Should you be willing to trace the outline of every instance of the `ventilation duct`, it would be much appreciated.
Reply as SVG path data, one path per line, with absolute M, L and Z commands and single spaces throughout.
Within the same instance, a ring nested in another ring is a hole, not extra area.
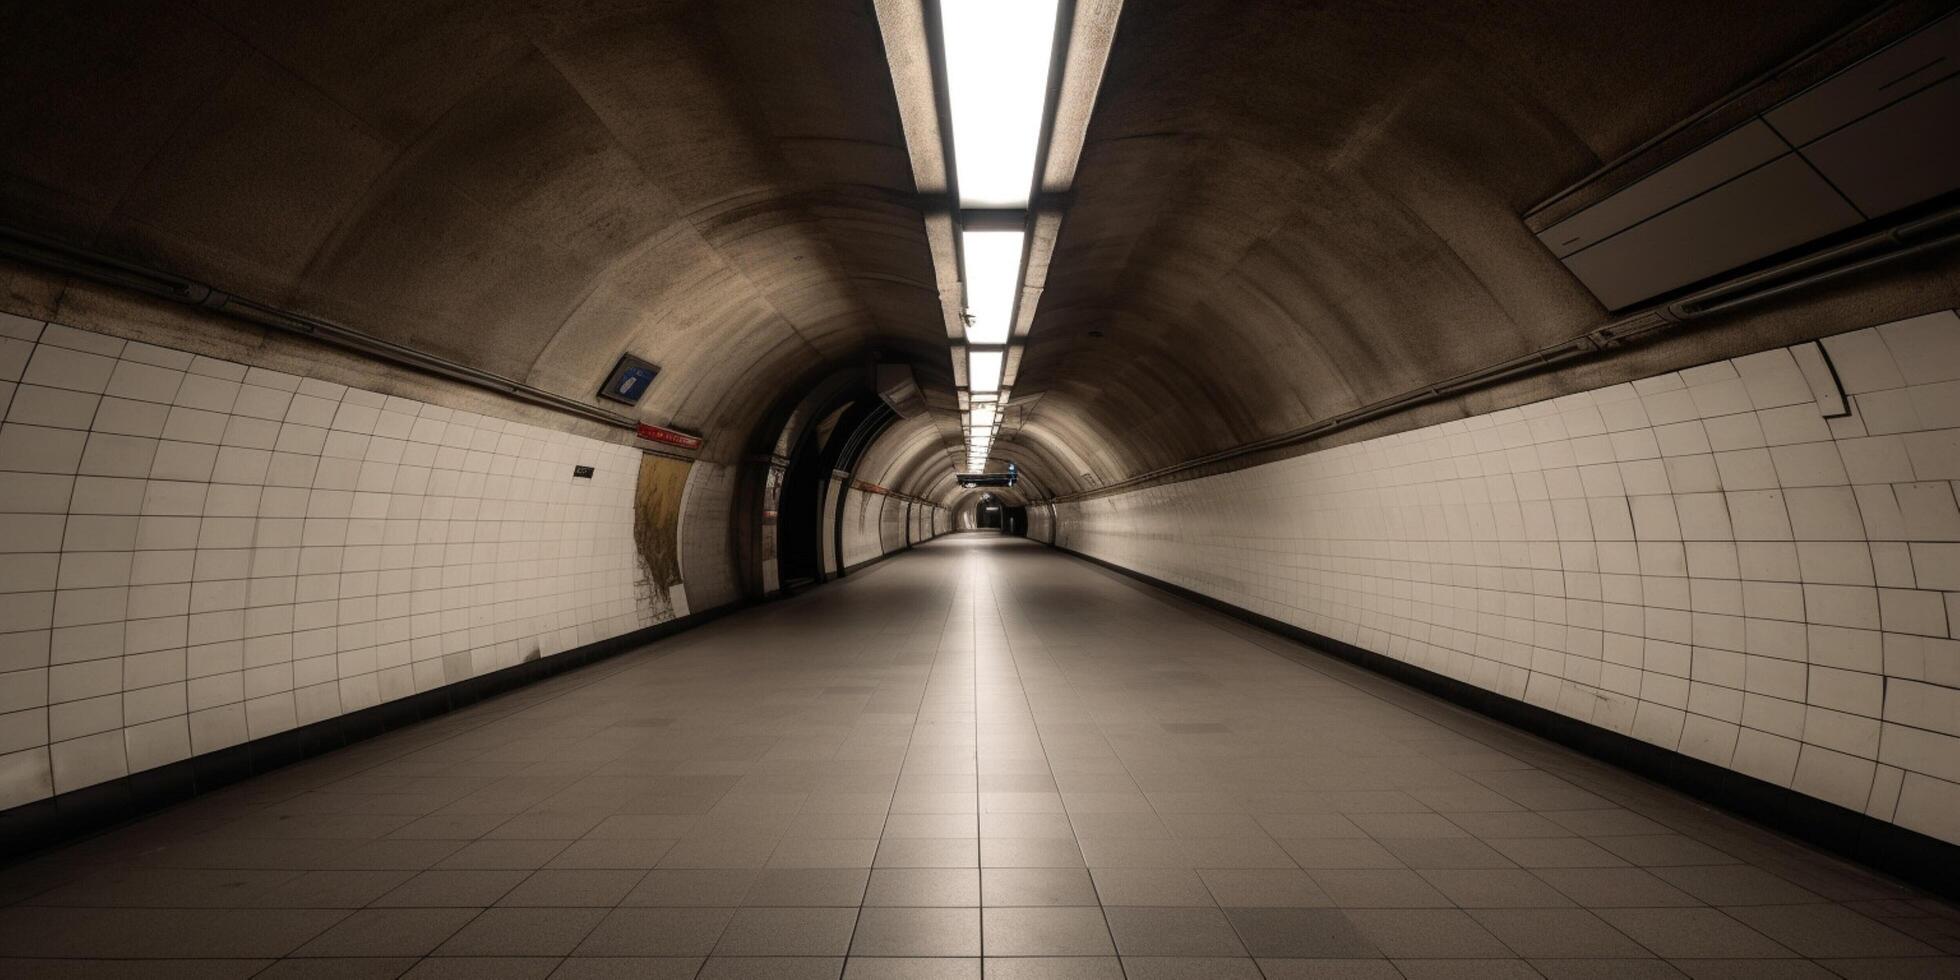
M 1951 14 L 1789 97 L 1699 148 L 1538 232 L 1539 240 L 1610 310 L 1622 309 L 1899 212 L 1960 188 L 1960 14 Z M 1589 183 L 1613 178 L 1609 171 Z
M 901 364 L 877 364 L 875 372 L 875 386 L 879 396 L 900 418 L 910 419 L 926 411 L 927 407 L 923 394 L 909 365 Z

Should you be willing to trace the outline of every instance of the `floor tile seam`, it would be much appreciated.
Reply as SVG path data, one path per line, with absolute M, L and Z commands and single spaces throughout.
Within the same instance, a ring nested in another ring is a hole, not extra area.
M 1085 857 L 1083 868 L 1084 873 L 1090 877 L 1090 886 L 1096 897 L 1096 906 L 1107 936 L 1110 940 L 1112 953 L 1117 957 L 1119 970 L 1127 980 L 1129 967 L 1122 961 L 1120 948 L 1116 945 L 1115 932 L 1109 921 L 1108 907 L 1104 902 Z M 1015 651 L 1012 631 L 1003 630 L 1004 638 L 1003 647 L 1009 659 L 1015 666 L 1016 684 L 1024 701 L 1029 697 Z M 1039 724 L 1030 720 L 1030 726 L 1037 746 L 1042 754 L 1043 761 L 1048 767 L 1051 779 L 1053 778 L 1053 761 L 1049 754 Z M 1071 839 L 1080 854 L 1082 840 L 1076 830 L 1074 815 L 1063 804 L 1063 814 L 1068 820 L 1071 832 Z M 1059 672 L 1062 682 L 1068 686 L 1070 695 L 1080 698 L 1071 677 L 1063 667 Z M 1007 618 L 996 593 L 996 613 L 1005 622 Z M 1135 783 L 1135 776 L 1119 756 L 1116 761 L 1124 767 L 1125 774 Z M 1038 636 L 1040 631 L 1030 624 L 1029 632 Z M 1107 740 L 1107 734 L 1101 732 L 1102 725 L 1098 724 L 1098 731 Z M 1058 784 L 1057 795 L 1059 800 L 1060 792 Z
M 985 923 L 986 893 L 982 840 L 981 836 L 982 806 L 980 791 L 980 617 L 974 613 L 971 618 L 969 688 L 969 696 L 974 709 L 969 727 L 972 735 L 974 771 L 973 778 L 975 849 L 976 914 L 979 926 L 978 948 L 983 965 L 986 957 Z M 993 601 L 995 616 L 999 617 L 999 601 L 993 589 L 992 563 L 982 556 L 969 566 L 983 571 L 978 580 L 986 583 L 986 593 Z M 978 587 L 974 579 L 968 578 L 968 587 Z M 972 612 L 977 613 L 978 602 L 974 602 Z
M 914 723 L 908 732 L 904 754 L 902 755 L 892 797 L 887 800 L 884 816 L 872 857 L 872 866 L 866 869 L 866 881 L 865 892 L 860 895 L 850 935 L 845 944 L 846 958 L 855 944 L 855 937 L 863 921 L 866 909 L 872 907 L 865 904 L 869 896 L 870 880 L 876 869 L 877 851 L 882 848 L 896 802 L 897 786 L 902 782 L 905 768 L 904 760 L 910 756 L 922 721 L 924 703 L 930 688 L 929 679 L 944 654 L 943 641 L 947 622 L 951 621 L 953 608 L 958 600 L 956 589 L 952 600 L 946 604 L 946 612 L 941 621 L 940 633 L 942 640 L 935 648 L 933 664 L 927 670 L 928 682 L 920 686 L 914 706 Z M 976 784 L 976 834 L 978 817 L 977 808 L 977 788 Z M 883 562 L 888 566 L 894 562 Z M 705 970 L 705 960 L 701 968 Z

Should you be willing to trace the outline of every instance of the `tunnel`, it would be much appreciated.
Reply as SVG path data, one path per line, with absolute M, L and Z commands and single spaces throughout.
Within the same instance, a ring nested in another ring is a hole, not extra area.
M 0 967 L 6 977 L 1292 978 L 1960 977 L 1960 15 L 1944 0 L 1593 3 L 1250 0 L 17 0 L 0 4 Z

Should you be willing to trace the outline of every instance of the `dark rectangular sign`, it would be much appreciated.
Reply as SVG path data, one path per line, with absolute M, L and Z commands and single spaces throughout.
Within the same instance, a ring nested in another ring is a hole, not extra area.
M 608 399 L 630 405 L 638 404 L 659 371 L 657 366 L 629 354 L 623 354 L 599 394 Z
M 595 471 L 593 466 L 575 465 L 573 474 L 575 478 L 593 478 Z

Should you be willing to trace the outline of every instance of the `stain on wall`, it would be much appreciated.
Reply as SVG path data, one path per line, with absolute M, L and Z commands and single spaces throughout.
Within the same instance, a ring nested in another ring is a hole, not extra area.
M 678 613 L 672 591 L 681 584 L 679 556 L 679 523 L 682 499 L 692 464 L 688 461 L 645 453 L 642 457 L 634 501 L 634 532 L 637 551 L 644 568 L 650 600 L 660 618 L 670 618 Z

